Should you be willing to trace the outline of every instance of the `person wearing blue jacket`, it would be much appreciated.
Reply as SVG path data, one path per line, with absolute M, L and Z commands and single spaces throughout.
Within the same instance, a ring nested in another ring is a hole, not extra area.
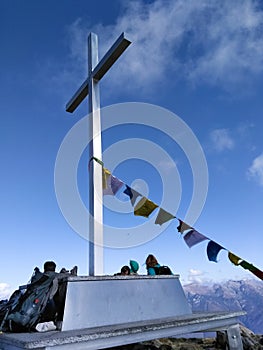
M 157 260 L 155 256 L 151 254 L 149 254 L 147 258 L 145 263 L 146 263 L 147 274 L 150 275 L 156 275 L 156 273 L 154 267 L 160 267 L 160 265 Z

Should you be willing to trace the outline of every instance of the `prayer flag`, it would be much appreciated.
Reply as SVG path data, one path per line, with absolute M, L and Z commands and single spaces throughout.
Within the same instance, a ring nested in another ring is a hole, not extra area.
M 239 264 L 245 269 L 247 269 L 251 271 L 255 269 L 256 269 L 253 265 L 244 260 Z
M 147 217 L 159 206 L 145 197 L 143 197 L 137 204 L 134 209 L 134 215 Z
M 263 280 L 263 272 L 261 270 L 257 269 L 253 271 L 250 271 L 255 275 L 262 280 Z
M 242 259 L 230 252 L 229 251 L 228 256 L 229 260 L 235 265 L 237 266 L 241 264 L 239 263 L 243 260 Z
M 176 217 L 174 216 L 168 212 L 161 208 L 160 209 L 157 216 L 156 221 L 155 219 L 155 224 L 157 224 L 161 225 L 166 222 Z
M 137 198 L 142 195 L 127 185 L 126 184 L 126 188 L 123 193 L 127 194 L 130 198 L 130 200 L 133 207 L 135 203 Z
M 102 170 L 102 176 L 103 186 L 103 190 L 107 189 L 108 185 L 107 186 L 108 179 L 111 174 L 111 172 L 107 169 L 103 167 Z
M 106 188 L 103 189 L 103 195 L 115 195 L 118 191 L 124 184 L 123 182 L 116 177 L 111 175 L 110 172 L 105 172 L 104 170 L 104 173 L 106 181 Z
M 187 232 L 185 236 L 183 237 L 185 241 L 189 248 L 190 248 L 195 245 L 203 241 L 208 239 L 208 238 L 200 233 L 194 229 L 190 230 L 192 231 Z
M 207 254 L 209 261 L 212 261 L 217 262 L 217 256 L 220 250 L 224 248 L 215 242 L 214 241 L 210 241 L 207 246 Z
M 186 230 L 192 229 L 193 228 L 181 220 L 179 219 L 178 218 L 179 222 L 179 226 L 177 226 L 177 228 L 178 232 L 182 233 Z
M 116 177 L 114 176 L 112 176 L 111 181 L 111 188 L 114 195 L 115 195 L 124 184 L 123 182 Z
M 247 269 L 262 280 L 263 280 L 263 272 L 261 271 L 253 265 L 244 260 L 240 263 L 240 267 L 241 266 L 245 269 Z

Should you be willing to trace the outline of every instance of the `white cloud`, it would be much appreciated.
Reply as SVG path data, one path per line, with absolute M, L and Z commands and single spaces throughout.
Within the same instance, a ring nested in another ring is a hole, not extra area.
M 232 84 L 248 79 L 247 73 L 255 75 L 262 70 L 262 56 L 263 46 L 262 33 L 263 13 L 257 7 L 257 2 L 248 0 L 244 1 L 238 1 L 232 2 L 228 1 L 214 2 L 210 2 L 211 6 L 206 6 L 209 12 L 209 8 L 213 13 L 210 20 L 206 22 L 207 30 L 202 30 L 200 43 L 203 48 L 203 52 L 195 62 L 194 68 L 190 73 L 193 79 L 198 79 L 205 80 L 207 83 L 210 78 L 212 84 L 219 84 L 223 85 Z
M 11 293 L 11 291 L 10 286 L 6 283 L 0 283 L 0 300 L 4 299 L 8 299 Z
M 99 24 L 90 29 L 90 23 L 84 24 L 84 19 L 79 19 L 73 23 L 69 30 L 70 36 L 71 57 L 78 62 L 84 62 L 77 67 L 83 67 L 86 59 L 86 37 L 89 31 L 93 31 L 99 35 L 102 54 L 123 31 L 127 32 L 133 43 L 127 50 L 119 62 L 112 68 L 117 70 L 117 79 L 111 80 L 111 86 L 123 86 L 123 82 L 132 81 L 131 90 L 138 86 L 142 88 L 157 87 L 171 77 L 169 73 L 174 72 L 178 80 L 187 79 L 194 85 L 204 82 L 208 84 L 223 86 L 227 89 L 239 82 L 247 83 L 249 76 L 255 76 L 263 70 L 263 38 L 262 33 L 263 11 L 258 8 L 259 1 L 247 0 L 228 1 L 204 0 L 197 1 L 173 0 L 157 0 L 150 3 L 139 1 L 121 2 L 121 13 L 114 25 L 105 25 Z
M 243 121 L 245 122 L 240 123 L 237 128 L 237 132 L 239 135 L 239 137 L 244 137 L 245 135 L 245 137 L 250 134 L 251 129 L 254 129 L 255 128 L 255 124 L 254 123 L 250 121 L 249 122 Z
M 256 182 L 257 181 L 260 186 L 263 186 L 263 153 L 257 157 L 253 160 L 252 164 L 249 168 L 247 174 L 249 178 L 253 178 Z
M 208 281 L 207 277 L 206 277 L 204 272 L 200 270 L 194 269 L 190 269 L 188 275 L 188 283 L 203 283 Z
M 228 129 L 214 129 L 210 134 L 210 138 L 212 142 L 215 149 L 219 152 L 226 150 L 232 150 L 234 147 L 234 141 L 231 137 Z

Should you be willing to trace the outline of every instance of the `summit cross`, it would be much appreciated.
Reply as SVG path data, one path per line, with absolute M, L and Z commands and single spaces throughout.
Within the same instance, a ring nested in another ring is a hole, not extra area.
M 89 131 L 91 138 L 89 153 L 90 164 L 89 179 L 89 209 L 90 213 L 89 228 L 89 275 L 103 275 L 103 200 L 102 177 L 101 165 L 96 162 L 92 161 L 95 158 L 102 160 L 101 130 L 100 101 L 99 82 L 105 74 L 131 43 L 126 37 L 123 32 L 99 62 L 98 56 L 98 36 L 91 32 L 88 37 L 88 77 L 76 92 L 66 106 L 66 111 L 72 113 L 86 97 L 88 94 L 89 127 Z

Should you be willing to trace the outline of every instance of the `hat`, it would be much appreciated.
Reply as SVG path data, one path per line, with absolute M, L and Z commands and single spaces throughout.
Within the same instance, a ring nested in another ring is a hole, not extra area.
M 130 260 L 130 262 L 131 272 L 135 273 L 139 270 L 139 266 L 138 262 L 134 261 L 135 260 Z

